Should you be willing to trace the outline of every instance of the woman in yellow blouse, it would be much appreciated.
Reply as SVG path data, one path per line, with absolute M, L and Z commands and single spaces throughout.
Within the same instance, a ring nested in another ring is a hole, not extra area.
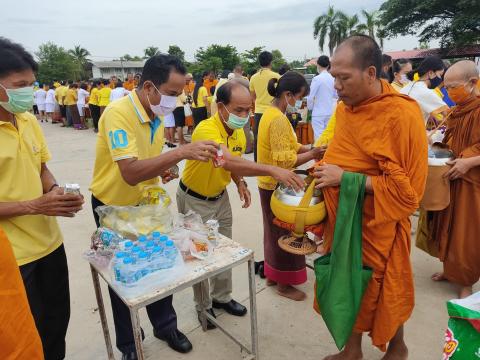
M 308 145 L 303 146 L 298 143 L 295 133 L 286 115 L 287 112 L 295 112 L 300 105 L 304 96 L 308 95 L 309 87 L 304 77 L 297 72 L 289 71 L 278 79 L 271 79 L 268 85 L 268 92 L 274 99 L 271 106 L 264 112 L 259 124 L 257 150 L 257 163 L 272 165 L 287 169 L 292 169 L 309 161 L 321 158 L 324 152 L 323 148 L 312 148 Z M 305 299 L 305 293 L 292 286 L 304 283 L 307 279 L 305 257 L 288 253 L 278 247 L 277 239 L 289 232 L 276 227 L 273 223 L 274 216 L 270 207 L 270 200 L 277 183 L 272 177 L 263 176 L 258 178 L 258 183 L 263 214 L 264 234 L 264 253 L 265 257 L 264 272 L 267 279 L 267 285 L 272 286 L 277 285 L 278 294 L 293 300 L 300 301 Z
M 196 79 L 195 87 L 192 95 L 193 99 L 191 106 L 195 127 L 202 121 L 208 118 L 211 114 L 210 109 L 210 105 L 208 101 L 208 93 L 207 88 L 202 84 L 206 78 L 205 73 L 202 79 Z

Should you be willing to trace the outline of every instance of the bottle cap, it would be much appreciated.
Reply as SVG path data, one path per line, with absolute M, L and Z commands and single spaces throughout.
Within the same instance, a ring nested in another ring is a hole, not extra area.
M 136 252 L 141 252 L 141 248 L 137 246 L 134 246 L 132 250 L 132 252 L 138 253 Z
M 148 258 L 148 253 L 144 252 L 140 252 L 138 255 L 138 257 L 142 259 L 144 258 Z
M 174 246 L 174 242 L 172 240 L 168 240 L 166 243 L 166 246 Z
M 153 237 L 156 238 L 161 236 L 161 233 L 157 231 L 154 231 L 152 234 Z
M 125 247 L 133 247 L 133 242 L 131 241 L 126 241 L 124 244 Z
M 133 263 L 133 259 L 128 257 L 127 257 L 123 259 L 123 263 L 126 264 L 131 264 Z
M 162 248 L 161 250 L 161 247 L 157 246 L 155 246 L 152 251 L 153 252 L 161 252 Z
M 145 235 L 141 235 L 138 237 L 138 241 L 145 242 L 143 241 L 147 241 L 147 237 Z
M 164 235 L 163 234 L 160 238 L 160 242 L 161 240 L 163 242 L 168 240 L 168 236 Z
M 116 258 L 123 258 L 127 256 L 128 255 L 124 252 L 118 252 L 115 254 Z
M 146 244 L 147 247 L 153 247 L 155 245 L 154 241 L 148 241 Z

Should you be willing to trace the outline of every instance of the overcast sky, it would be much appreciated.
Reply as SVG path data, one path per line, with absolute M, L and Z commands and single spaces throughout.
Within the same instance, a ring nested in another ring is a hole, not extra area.
M 234 45 L 240 52 L 262 45 L 269 49 L 279 49 L 288 61 L 319 56 L 318 43 L 313 38 L 313 23 L 315 18 L 325 12 L 330 2 L 338 9 L 352 14 L 363 9 L 370 11 L 378 8 L 382 0 L 349 1 L 345 0 L 222 0 L 85 0 L 81 1 L 31 0 L 2 1 L 2 19 L 0 34 L 22 44 L 30 51 L 34 51 L 44 42 L 51 41 L 66 48 L 79 44 L 90 51 L 92 60 L 107 60 L 127 54 L 134 55 L 143 55 L 143 49 L 152 45 L 165 52 L 170 44 L 178 44 L 186 53 L 186 58 L 191 61 L 197 48 L 214 43 Z M 415 37 L 400 37 L 385 42 L 385 51 L 411 49 L 419 45 Z

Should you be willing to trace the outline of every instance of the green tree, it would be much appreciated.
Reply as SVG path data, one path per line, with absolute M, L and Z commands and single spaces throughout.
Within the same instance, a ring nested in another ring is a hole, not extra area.
M 350 36 L 355 34 L 359 32 L 360 21 L 358 16 L 359 15 L 355 14 L 352 16 L 346 16 L 343 20 L 343 25 L 340 27 L 343 27 L 345 31 L 345 36 Z
M 202 46 L 198 49 L 195 55 L 195 59 L 205 67 L 205 70 L 214 70 L 210 66 L 215 66 L 218 70 L 222 70 L 226 69 L 231 70 L 240 62 L 240 58 L 238 54 L 237 49 L 233 46 L 228 44 L 224 46 L 216 44 L 212 44 L 205 49 Z M 219 62 L 217 59 L 220 59 L 220 64 Z M 218 58 L 213 60 L 212 58 Z
M 327 12 L 317 17 L 314 23 L 314 39 L 318 39 L 318 46 L 322 52 L 324 48 L 328 37 L 328 48 L 331 56 L 334 49 L 346 36 L 346 27 L 348 16 L 341 11 L 335 10 L 333 6 L 329 6 Z
M 305 63 L 309 60 L 294 60 L 290 62 L 289 65 L 291 69 L 299 68 L 303 68 Z
M 68 50 L 69 55 L 71 55 L 75 61 L 77 66 L 78 72 L 75 77 L 78 78 L 85 79 L 86 77 L 88 64 L 91 60 L 87 57 L 91 55 L 89 51 L 79 45 L 75 45 L 73 49 Z
M 407 1 L 401 0 L 387 0 L 380 7 L 381 15 L 380 15 L 386 38 L 392 38 L 401 35 L 417 35 L 420 42 L 426 42 L 437 39 L 440 41 L 442 47 L 460 46 L 470 44 L 476 44 L 480 42 L 480 7 L 477 0 L 411 0 Z
M 150 46 L 145 49 L 144 50 L 144 58 L 149 58 L 159 53 L 159 48 L 154 46 Z
M 46 43 L 41 45 L 35 54 L 38 59 L 39 67 L 37 77 L 40 82 L 50 82 L 55 79 L 72 80 L 79 80 L 78 75 L 79 71 L 78 64 L 72 56 L 62 47 L 58 46 L 51 42 Z
M 272 70 L 276 72 L 278 72 L 281 66 L 287 63 L 287 62 L 283 57 L 282 52 L 281 54 L 280 50 L 272 50 L 272 54 L 273 58 L 272 63 Z
M 241 57 L 241 64 L 243 68 L 243 69 L 247 74 L 251 74 L 255 72 L 259 67 L 258 59 L 259 55 L 266 48 L 263 46 L 257 46 L 250 50 L 247 50 L 240 55 Z
M 385 33 L 380 17 L 380 11 L 375 11 L 369 12 L 365 10 L 362 10 L 361 13 L 365 21 L 365 22 L 357 26 L 357 32 L 371 36 L 374 40 L 379 41 L 381 47 L 383 48 L 384 39 L 385 37 Z
M 181 49 L 179 46 L 175 45 L 170 45 L 167 52 L 168 52 L 168 54 L 178 57 L 182 62 L 185 62 L 185 52 L 181 50 Z

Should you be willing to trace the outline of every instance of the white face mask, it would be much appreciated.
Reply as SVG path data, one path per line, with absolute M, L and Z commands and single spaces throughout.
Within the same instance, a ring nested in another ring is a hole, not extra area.
M 400 77 L 400 82 L 404 84 L 406 84 L 410 81 L 409 80 L 406 74 L 401 74 Z
M 175 110 L 176 106 L 177 97 L 175 96 L 170 96 L 162 94 L 161 93 L 156 86 L 152 84 L 157 91 L 161 96 L 161 99 L 159 104 L 155 105 L 151 104 L 151 103 L 147 94 L 147 99 L 150 105 L 152 111 L 155 115 L 159 116 L 163 116 L 167 115 L 171 113 Z

